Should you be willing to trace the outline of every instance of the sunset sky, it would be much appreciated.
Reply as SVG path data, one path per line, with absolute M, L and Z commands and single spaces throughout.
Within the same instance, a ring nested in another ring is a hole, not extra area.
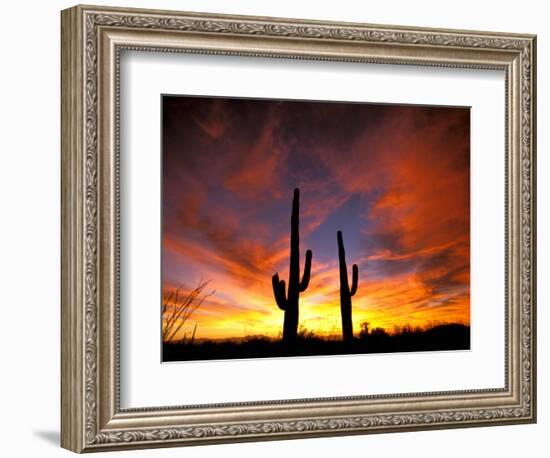
M 343 232 L 350 279 L 352 263 L 359 265 L 359 288 L 353 299 L 353 330 L 358 334 L 361 322 L 391 330 L 394 325 L 423 325 L 430 321 L 461 322 L 469 325 L 470 239 L 470 206 L 469 202 L 470 112 L 468 108 L 416 106 L 163 96 L 163 222 L 162 273 L 164 293 L 176 287 L 191 291 L 202 280 L 210 281 L 207 291 L 215 290 L 182 328 L 181 334 L 197 325 L 196 338 L 226 338 L 260 334 L 275 336 L 282 331 L 283 313 L 275 303 L 270 277 L 277 271 L 282 279 L 288 280 L 291 200 L 294 188 L 300 188 L 300 265 L 303 270 L 305 251 L 311 248 L 313 256 L 310 287 L 300 295 L 300 325 L 323 334 L 341 334 L 336 230 Z

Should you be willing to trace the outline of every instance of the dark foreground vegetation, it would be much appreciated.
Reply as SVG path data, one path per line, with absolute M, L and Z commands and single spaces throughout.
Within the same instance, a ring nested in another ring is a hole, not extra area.
M 190 343 L 188 341 L 163 344 L 163 361 L 178 361 L 255 358 L 297 356 L 335 355 L 425 351 L 462 350 L 470 350 L 470 327 L 456 323 L 434 325 L 423 328 L 407 326 L 397 327 L 390 333 L 381 328 L 369 329 L 368 324 L 364 323 L 358 336 L 349 341 L 345 341 L 320 337 L 311 332 L 306 331 L 300 332 L 293 343 L 261 336 L 252 336 L 237 340 L 201 340 Z

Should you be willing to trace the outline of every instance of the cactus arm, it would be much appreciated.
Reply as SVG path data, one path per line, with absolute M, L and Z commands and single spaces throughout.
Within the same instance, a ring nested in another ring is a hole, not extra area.
M 278 307 L 282 310 L 286 310 L 287 306 L 287 300 L 285 296 L 285 290 L 286 286 L 284 280 L 280 280 L 277 272 L 272 278 L 272 283 L 274 294 Z
M 352 268 L 352 285 L 351 287 L 350 296 L 354 296 L 356 293 L 358 285 L 358 267 L 355 263 Z
M 304 270 L 301 282 L 299 286 L 299 290 L 300 292 L 304 292 L 307 288 L 309 284 L 310 279 L 311 269 L 312 251 L 307 249 Z

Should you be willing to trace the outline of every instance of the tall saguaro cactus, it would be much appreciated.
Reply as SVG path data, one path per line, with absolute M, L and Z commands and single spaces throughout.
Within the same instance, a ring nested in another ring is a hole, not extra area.
M 350 289 L 348 281 L 348 276 L 342 232 L 338 230 L 337 234 L 339 261 L 340 283 L 340 299 L 342 323 L 343 340 L 348 342 L 353 340 L 352 309 L 352 296 L 354 296 L 357 290 L 358 282 L 358 267 L 355 263 L 352 268 L 352 284 Z
M 307 289 L 310 279 L 312 254 L 311 250 L 307 250 L 303 275 L 300 282 L 299 223 L 299 203 L 300 193 L 299 189 L 295 189 L 292 203 L 291 224 L 290 249 L 290 261 L 288 285 L 288 294 L 285 290 L 285 280 L 280 280 L 277 272 L 272 278 L 273 291 L 276 302 L 280 309 L 284 311 L 283 340 L 288 342 L 296 339 L 298 330 L 299 312 L 299 295 Z

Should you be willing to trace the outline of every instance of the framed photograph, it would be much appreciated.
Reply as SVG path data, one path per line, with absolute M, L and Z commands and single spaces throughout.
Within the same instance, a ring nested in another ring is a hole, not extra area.
M 536 422 L 535 209 L 535 87 L 536 37 L 529 35 L 100 7 L 78 6 L 62 11 L 62 447 L 78 452 Z

